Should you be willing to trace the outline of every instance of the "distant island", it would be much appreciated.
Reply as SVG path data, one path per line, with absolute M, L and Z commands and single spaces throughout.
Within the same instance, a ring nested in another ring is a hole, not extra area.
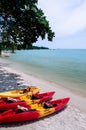
M 32 46 L 31 50 L 32 49 L 50 49 L 48 47 L 44 47 Z
M 27 50 L 38 49 L 38 50 L 43 49 L 50 49 L 48 47 L 44 47 L 40 46 L 42 47 L 34 46 L 29 46 L 27 49 Z M 18 46 L 17 45 L 17 50 L 19 50 L 24 49 L 22 47 Z

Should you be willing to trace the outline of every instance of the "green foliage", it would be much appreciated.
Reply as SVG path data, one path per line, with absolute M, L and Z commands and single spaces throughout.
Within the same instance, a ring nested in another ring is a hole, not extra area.
M 5 40 L 7 44 L 10 43 L 12 43 L 9 45 L 17 46 L 21 46 L 25 49 L 26 49 L 32 46 L 32 44 L 36 42 L 39 37 L 43 38 L 42 39 L 42 40 L 46 38 L 46 36 L 49 41 L 52 41 L 55 34 L 52 31 L 50 25 L 49 27 L 49 22 L 44 15 L 43 11 L 40 9 L 38 9 L 37 4 L 38 1 L 36 0 L 0 0 L 0 14 L 3 18 L 4 20 L 3 28 L 7 29 L 6 30 L 6 33 L 5 31 L 7 41 Z M 8 38 L 11 37 L 12 39 Z

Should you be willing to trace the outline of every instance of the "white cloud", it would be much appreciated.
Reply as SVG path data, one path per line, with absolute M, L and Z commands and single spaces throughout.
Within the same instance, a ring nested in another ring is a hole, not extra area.
M 75 34 L 75 33 L 83 30 L 84 29 L 86 29 L 86 0 L 59 0 L 61 1 L 57 0 L 49 0 L 45 1 L 39 0 L 39 7 L 43 9 L 44 12 L 47 17 L 48 20 L 49 18 L 50 25 L 54 31 L 55 31 L 57 36 L 61 37 L 70 35 Z

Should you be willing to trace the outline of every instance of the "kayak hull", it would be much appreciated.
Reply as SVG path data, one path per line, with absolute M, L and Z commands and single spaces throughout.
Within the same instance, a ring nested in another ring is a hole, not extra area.
M 50 99 L 51 99 L 55 92 L 53 91 L 49 92 L 47 92 L 35 94 L 32 94 L 32 96 L 30 95 L 25 95 L 18 98 L 21 100 L 23 100 L 27 102 L 27 104 L 30 104 L 28 105 L 35 103 L 40 103 L 44 101 L 46 101 Z
M 29 97 L 28 95 L 22 96 L 18 98 L 14 98 L 18 101 L 14 101 L 10 103 L 9 101 L 8 103 L 6 99 L 8 98 L 4 98 L 0 100 L 0 109 L 1 111 L 15 108 L 16 107 L 18 106 L 16 105 L 27 106 L 30 108 L 30 105 L 36 103 L 40 103 L 44 101 L 46 101 L 50 99 L 51 99 L 55 92 L 53 90 L 52 92 L 48 92 L 37 94 L 35 94 Z M 34 99 L 32 98 L 34 95 Z
M 9 109 L 13 109 L 14 108 L 18 106 L 16 105 L 27 106 L 27 103 L 24 101 L 17 101 L 19 102 L 9 103 L 5 103 L 7 102 L 1 103 L 0 104 L 0 111 L 4 111 Z M 30 107 L 29 104 L 28 107 Z
M 0 116 L 0 123 L 5 123 L 14 122 L 18 122 L 29 121 L 33 120 L 38 119 L 39 115 L 39 112 L 37 111 L 26 112 L 17 114 L 15 114 L 11 109 L 5 112 L 1 115 Z
M 17 109 L 13 110 L 13 109 L 6 111 L 1 114 L 0 115 L 0 123 L 16 122 L 28 121 L 37 119 L 47 116 L 51 114 L 59 111 L 63 109 L 67 104 L 70 98 L 65 98 L 61 99 L 55 100 L 48 102 L 50 103 L 54 106 L 51 108 L 45 108 L 43 103 L 37 104 L 33 104 L 31 107 L 30 111 L 27 112 L 17 113 Z

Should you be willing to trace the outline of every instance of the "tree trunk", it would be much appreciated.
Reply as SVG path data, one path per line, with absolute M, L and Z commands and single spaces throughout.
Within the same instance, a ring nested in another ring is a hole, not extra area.
M 11 53 L 15 53 L 15 50 L 13 49 L 12 48 Z
M 2 53 L 2 52 L 1 48 L 0 51 L 0 57 Z

